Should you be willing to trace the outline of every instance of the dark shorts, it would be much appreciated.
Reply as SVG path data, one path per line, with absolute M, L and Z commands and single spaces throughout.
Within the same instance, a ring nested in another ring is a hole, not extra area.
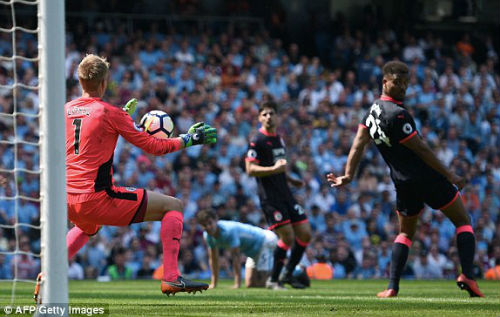
M 304 210 L 294 199 L 290 201 L 270 202 L 262 202 L 262 209 L 265 215 L 268 225 L 269 225 L 268 230 L 272 230 L 281 226 L 288 224 L 296 225 L 302 223 L 307 222 L 307 216 Z
M 409 217 L 417 215 L 424 209 L 424 203 L 436 210 L 442 210 L 446 208 L 458 198 L 459 192 L 455 185 L 443 178 L 425 182 L 398 184 L 396 185 L 397 199 L 397 210 L 400 215 Z

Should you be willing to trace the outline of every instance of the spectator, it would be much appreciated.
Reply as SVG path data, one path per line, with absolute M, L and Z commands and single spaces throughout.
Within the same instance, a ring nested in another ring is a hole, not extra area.
M 140 268 L 137 272 L 137 278 L 140 279 L 151 279 L 153 275 L 154 271 L 154 270 L 151 265 L 151 257 L 146 255 L 142 259 L 141 267 Z
M 445 256 L 439 253 L 439 248 L 435 245 L 430 246 L 430 251 L 427 257 L 427 261 L 429 266 L 434 273 L 434 277 L 441 278 L 443 277 L 443 270 L 445 269 L 447 260 L 446 260 Z
M 132 270 L 126 264 L 126 252 L 124 248 L 118 248 L 115 252 L 113 259 L 113 264 L 107 267 L 107 275 L 113 280 L 128 280 L 132 278 Z
M 73 259 L 72 258 L 69 262 L 68 269 L 68 279 L 79 280 L 85 279 L 84 278 L 84 271 L 82 266 L 77 262 Z
M 425 279 L 442 278 L 442 275 L 440 271 L 434 267 L 430 265 L 428 260 L 428 256 L 425 252 L 421 252 L 418 258 L 414 261 L 412 266 L 415 274 L 416 279 Z

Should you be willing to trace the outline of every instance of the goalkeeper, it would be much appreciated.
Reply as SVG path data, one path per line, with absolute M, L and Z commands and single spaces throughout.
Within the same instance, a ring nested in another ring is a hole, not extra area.
M 158 139 L 138 130 L 129 114 L 135 110 L 136 100 L 131 100 L 123 109 L 109 104 L 101 100 L 106 90 L 109 67 L 107 60 L 94 55 L 87 55 L 78 66 L 78 77 L 83 93 L 82 97 L 69 102 L 65 106 L 66 132 L 66 164 L 67 186 L 68 218 L 76 225 L 67 234 L 68 257 L 72 258 L 99 229 L 103 225 L 122 226 L 149 221 L 162 221 L 160 234 L 163 247 L 163 257 L 164 275 L 161 284 L 161 291 L 167 295 L 179 292 L 194 292 L 208 289 L 208 285 L 184 279 L 180 274 L 177 262 L 183 227 L 183 205 L 179 199 L 144 189 L 114 186 L 113 177 L 113 154 L 119 134 L 129 142 L 149 153 L 159 156 L 195 145 L 212 144 L 217 141 L 216 129 L 204 123 L 196 123 L 185 133 L 176 138 Z

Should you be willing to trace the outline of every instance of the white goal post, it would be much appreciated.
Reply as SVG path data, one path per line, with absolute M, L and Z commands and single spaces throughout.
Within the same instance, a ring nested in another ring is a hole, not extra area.
M 66 98 L 65 69 L 65 23 L 64 18 L 65 0 L 40 0 L 38 7 L 39 47 L 40 66 L 39 70 L 41 127 L 40 131 L 41 157 L 40 162 L 41 172 L 41 243 L 42 271 L 44 275 L 44 281 L 42 285 L 42 303 L 68 305 L 68 288 L 67 275 L 68 267 L 66 242 L 67 220 L 66 189 L 65 160 L 65 135 L 64 106 Z
M 10 96 L 13 104 L 8 108 L 1 108 L 0 117 L 4 127 L 0 137 L 0 145 L 7 155 L 12 155 L 12 160 L 0 164 L 0 182 L 7 185 L 0 192 L 0 199 L 4 204 L 8 215 L 0 224 L 0 229 L 12 231 L 15 238 L 15 246 L 10 245 L 7 249 L 0 249 L 0 255 L 11 260 L 12 274 L 8 274 L 0 282 L 12 282 L 10 304 L 26 303 L 26 299 L 16 299 L 16 283 L 23 282 L 34 283 L 32 273 L 19 275 L 19 262 L 22 256 L 29 258 L 41 258 L 41 268 L 43 279 L 40 296 L 44 306 L 68 306 L 68 286 L 67 277 L 68 267 L 66 241 L 67 223 L 65 160 L 65 134 L 64 105 L 66 97 L 65 74 L 65 23 L 64 0 L 0 0 L 1 11 L 8 14 L 4 19 L 0 32 L 11 35 L 11 46 L 6 48 L 5 43 L 0 55 L 1 66 L 8 70 L 8 77 L 0 85 L 3 95 Z M 40 225 L 27 222 L 25 213 L 22 221 L 19 216 L 19 203 L 24 201 L 40 203 Z M 28 250 L 20 247 L 20 234 L 27 229 L 34 230 L 41 229 L 40 254 L 29 246 Z M 22 190 L 22 179 L 23 174 L 40 175 L 39 197 L 33 197 Z M 24 82 L 19 76 L 17 67 L 24 62 L 38 64 L 38 80 Z M 39 134 L 39 138 L 26 139 L 17 126 L 17 120 L 22 118 L 40 122 L 33 134 Z M 38 47 L 38 56 L 25 55 L 19 48 L 23 46 L 19 42 L 26 33 L 31 40 L 37 35 Z M 25 165 L 18 153 L 23 146 L 31 147 L 30 154 L 40 158 L 40 164 Z M 24 102 L 28 97 L 22 94 L 21 90 L 30 91 L 34 104 L 39 106 L 37 113 L 28 111 Z M 18 25 L 16 15 L 16 7 L 26 18 Z M 29 27 L 21 25 L 28 20 Z M 38 24 L 36 28 L 32 26 L 37 20 Z M 37 265 L 38 261 L 33 261 L 31 265 Z M 2 300 L 8 299 L 2 295 Z

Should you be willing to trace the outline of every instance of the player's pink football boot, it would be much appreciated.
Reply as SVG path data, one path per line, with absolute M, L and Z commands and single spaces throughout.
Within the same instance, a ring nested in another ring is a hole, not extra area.
M 209 285 L 204 283 L 192 281 L 179 276 L 176 281 L 168 282 L 162 280 L 161 284 L 161 288 L 162 292 L 168 296 L 171 294 L 174 295 L 178 292 L 182 292 L 195 293 L 199 291 L 200 293 L 204 290 L 208 289 Z
M 382 298 L 397 297 L 397 291 L 393 289 L 387 289 L 383 291 L 378 293 L 377 296 L 378 298 Z
M 476 281 L 467 278 L 464 274 L 460 274 L 460 275 L 457 279 L 457 284 L 460 289 L 468 291 L 470 297 L 484 297 L 484 296 L 479 289 L 479 288 Z

